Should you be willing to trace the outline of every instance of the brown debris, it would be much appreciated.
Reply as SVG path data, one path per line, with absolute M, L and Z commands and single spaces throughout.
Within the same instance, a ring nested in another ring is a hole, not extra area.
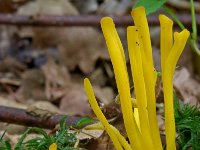
M 193 105 L 199 104 L 200 96 L 200 83 L 199 83 L 194 79 L 191 76 L 187 69 L 183 68 L 181 70 L 177 71 L 176 71 L 174 79 L 174 86 L 178 91 L 181 95 L 183 97 L 184 103 L 189 103 Z
M 71 85 L 71 87 L 67 89 L 67 90 L 64 97 L 61 99 L 60 106 L 60 110 L 64 112 L 69 115 L 75 115 L 88 116 L 92 114 L 92 110 L 89 105 L 87 97 L 86 97 L 84 89 L 80 86 L 75 86 Z
M 16 99 L 21 102 L 25 102 L 27 103 L 30 99 L 30 101 L 35 100 L 46 100 L 46 96 L 44 90 L 45 80 L 44 75 L 41 70 L 33 69 L 32 70 L 28 70 L 22 74 L 22 78 L 21 85 L 16 94 Z

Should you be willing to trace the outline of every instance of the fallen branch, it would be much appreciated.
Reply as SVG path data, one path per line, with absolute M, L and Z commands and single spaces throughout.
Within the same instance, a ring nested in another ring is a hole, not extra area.
M 34 116 L 26 112 L 26 110 L 15 108 L 10 107 L 0 106 L 0 122 L 4 122 L 16 124 L 28 126 L 34 127 L 38 127 L 52 129 L 58 124 L 59 124 L 60 120 L 64 117 L 66 117 L 66 124 L 69 126 L 75 126 L 77 123 L 82 117 L 71 116 L 59 115 L 51 115 L 50 117 L 44 118 L 43 118 L 39 116 Z
M 12 25 L 31 26 L 97 26 L 97 27 L 101 25 L 99 23 L 102 16 L 31 16 L 22 16 L 10 14 L 0 14 L 0 24 Z M 113 19 L 117 27 L 118 26 L 125 26 L 132 25 L 133 23 L 131 16 L 111 16 Z M 187 25 L 191 25 L 191 18 L 190 14 L 180 14 L 182 15 L 177 15 L 177 16 L 183 24 Z M 154 25 L 152 26 L 159 25 L 159 21 L 157 16 L 155 15 L 149 15 L 148 18 L 149 25 Z M 197 24 L 198 25 L 200 25 L 200 15 L 197 14 L 196 16 Z

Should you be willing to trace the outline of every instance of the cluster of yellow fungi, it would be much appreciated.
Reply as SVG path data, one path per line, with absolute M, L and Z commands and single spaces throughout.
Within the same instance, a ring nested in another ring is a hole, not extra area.
M 154 68 L 152 53 L 152 49 L 148 24 L 146 17 L 145 10 L 143 7 L 138 7 L 131 12 L 135 26 L 129 26 L 127 29 L 127 33 L 129 56 L 136 99 L 136 106 L 134 109 L 131 100 L 130 87 L 125 58 L 124 51 L 113 21 L 110 17 L 105 17 L 101 19 L 101 25 L 113 67 L 120 100 L 124 123 L 129 142 L 124 138 L 116 128 L 109 123 L 99 107 L 94 94 L 90 81 L 86 78 L 84 81 L 85 90 L 91 106 L 93 110 L 100 122 L 99 127 L 104 129 L 108 134 L 117 150 L 162 150 L 162 146 L 156 114 L 156 106 L 155 87 L 157 74 Z M 183 50 L 190 33 L 185 29 L 179 33 L 175 31 L 174 36 L 172 31 L 173 21 L 164 15 L 160 15 L 159 17 L 161 28 L 161 41 L 160 45 L 161 49 L 162 82 L 164 91 L 165 115 L 166 146 L 167 150 L 176 150 L 175 136 L 176 136 L 174 115 L 173 98 L 173 76 L 176 64 Z

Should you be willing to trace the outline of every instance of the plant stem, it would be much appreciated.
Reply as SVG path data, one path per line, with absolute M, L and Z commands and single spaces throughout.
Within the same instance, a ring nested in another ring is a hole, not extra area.
M 200 50 L 197 45 L 195 40 L 191 38 L 193 37 L 190 36 L 189 41 L 190 39 L 190 44 L 195 53 L 200 56 Z
M 200 56 L 200 50 L 197 45 L 197 30 L 196 19 L 195 15 L 194 2 L 193 0 L 190 0 L 191 13 L 192 19 L 192 28 L 191 41 L 190 39 L 192 47 L 196 53 Z
M 196 42 L 197 38 L 197 31 L 196 20 L 195 13 L 194 4 L 193 0 L 190 0 L 191 13 L 192 19 L 192 32 L 193 32 L 191 36 L 192 36 L 192 37 Z

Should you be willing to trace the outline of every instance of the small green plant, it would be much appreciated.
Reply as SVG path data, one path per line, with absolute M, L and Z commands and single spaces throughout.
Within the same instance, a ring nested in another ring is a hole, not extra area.
M 56 149 L 61 150 L 75 150 L 74 146 L 76 142 L 76 133 L 71 133 L 69 132 L 69 128 L 66 126 L 65 119 L 63 119 L 60 121 L 60 125 L 59 129 L 55 135 L 49 135 L 43 130 L 39 128 L 29 128 L 22 136 L 15 148 L 15 150 L 47 150 L 52 143 L 56 143 L 58 148 Z M 30 131 L 34 131 L 42 135 L 44 137 L 37 137 L 32 139 L 25 142 L 23 142 L 25 138 Z
M 48 135 L 44 130 L 35 127 L 29 128 L 25 131 L 19 140 L 14 149 L 15 150 L 48 150 L 51 144 L 56 143 L 57 149 L 58 150 L 77 150 L 80 148 L 76 148 L 74 147 L 76 142 L 77 142 L 76 136 L 77 132 L 69 132 L 69 128 L 66 124 L 65 122 L 65 118 L 64 118 L 60 121 L 60 125 L 58 131 L 54 134 L 52 135 Z M 0 150 L 12 150 L 11 144 L 3 139 L 5 132 L 4 133 L 1 137 L 0 142 Z M 27 141 L 25 141 L 25 139 L 30 132 L 39 133 L 37 134 L 41 135 Z
M 11 150 L 11 144 L 7 141 L 3 139 L 4 136 L 6 132 L 4 132 L 1 137 L 0 140 L 0 150 Z
M 178 134 L 177 140 L 178 146 L 178 150 L 186 150 L 191 147 L 192 149 L 196 150 L 200 149 L 200 110 L 199 106 L 192 106 L 188 104 L 183 104 L 183 102 L 179 100 L 178 99 L 176 95 L 174 95 L 175 105 L 174 104 L 175 110 L 175 114 L 176 130 Z

